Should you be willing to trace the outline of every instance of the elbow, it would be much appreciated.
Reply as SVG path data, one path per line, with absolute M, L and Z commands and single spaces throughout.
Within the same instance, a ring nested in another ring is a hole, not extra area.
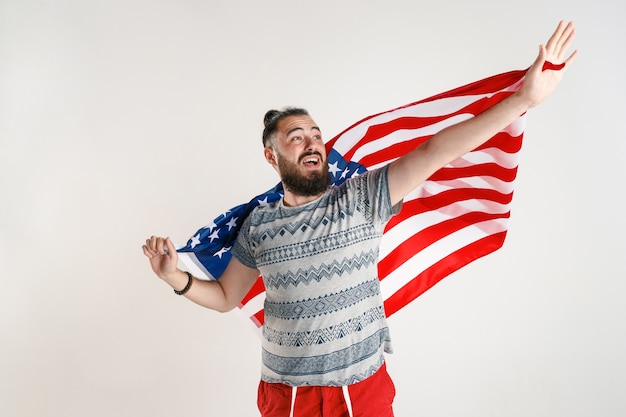
M 226 306 L 219 306 L 213 310 L 219 313 L 227 313 L 231 311 L 235 308 L 235 306 L 231 306 L 230 305 Z
M 210 310 L 221 313 L 226 313 L 231 311 L 238 306 L 238 303 L 230 301 L 229 299 L 221 297 L 217 298 L 198 298 L 200 297 L 193 298 L 189 297 L 192 301 L 201 306 Z
M 238 303 L 227 299 L 223 301 L 225 302 L 219 304 L 219 305 L 215 306 L 214 310 L 220 313 L 226 313 L 230 312 L 235 309 L 238 305 Z

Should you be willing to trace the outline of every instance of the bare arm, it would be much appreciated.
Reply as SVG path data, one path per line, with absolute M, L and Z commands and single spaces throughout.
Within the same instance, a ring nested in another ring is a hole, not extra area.
M 233 257 L 219 280 L 215 281 L 207 281 L 194 278 L 191 287 L 185 296 L 192 301 L 207 308 L 221 312 L 229 311 L 238 305 L 253 285 L 259 275 L 259 271 L 245 266 Z M 188 277 L 186 273 L 177 268 L 178 255 L 173 244 L 169 238 L 151 236 L 142 247 L 144 254 L 149 258 L 151 266 L 156 275 L 176 290 L 181 290 L 187 285 Z
M 565 54 L 575 34 L 573 23 L 560 22 L 545 46 L 541 44 L 538 57 L 528 71 L 522 86 L 517 92 L 475 117 L 442 130 L 420 146 L 392 163 L 389 169 L 389 181 L 391 200 L 394 205 L 439 169 L 447 164 L 479 146 L 511 123 L 522 114 L 542 102 L 554 91 L 561 79 L 565 70 L 573 61 L 577 54 L 576 50 L 565 60 Z M 541 70 L 546 60 L 554 64 L 565 63 L 565 67 L 561 71 Z

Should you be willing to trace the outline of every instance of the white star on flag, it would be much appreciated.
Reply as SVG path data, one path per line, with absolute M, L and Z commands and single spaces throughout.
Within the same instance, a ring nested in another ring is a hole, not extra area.
M 329 172 L 335 177 L 337 173 L 341 171 L 340 167 L 339 169 L 338 166 L 338 162 L 336 161 L 331 164 L 328 164 L 329 168 Z
M 195 234 L 197 235 L 192 236 L 191 241 L 191 247 L 194 248 L 199 244 L 201 243 L 200 240 L 200 234 Z
M 215 239 L 219 239 L 219 229 L 217 229 L 207 237 L 212 240 L 209 241 L 213 242 Z
M 233 228 L 237 226 L 237 223 L 238 217 L 234 217 L 230 219 L 228 223 L 225 224 L 228 226 L 229 231 Z

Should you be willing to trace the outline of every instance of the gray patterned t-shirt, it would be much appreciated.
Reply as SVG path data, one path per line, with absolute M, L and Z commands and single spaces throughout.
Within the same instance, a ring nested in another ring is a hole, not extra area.
M 362 381 L 376 372 L 384 361 L 384 352 L 391 352 L 390 338 L 377 273 L 378 248 L 384 227 L 391 216 L 399 211 L 400 205 L 391 207 L 386 167 L 348 180 L 340 186 L 331 186 L 323 196 L 305 205 L 287 208 L 281 201 L 254 210 L 246 220 L 232 249 L 232 254 L 245 265 L 260 270 L 266 290 L 262 344 L 262 380 L 292 385 L 341 386 Z

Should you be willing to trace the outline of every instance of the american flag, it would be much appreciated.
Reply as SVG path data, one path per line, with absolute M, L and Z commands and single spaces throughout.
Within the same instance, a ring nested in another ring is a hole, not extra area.
M 467 264 L 500 248 L 504 241 L 507 229 L 525 121 L 525 114 L 481 146 L 437 171 L 422 185 L 405 197 L 402 210 L 387 225 L 381 242 L 378 269 L 387 316 L 395 313 L 445 277 Z M 329 166 L 335 185 L 351 177 L 387 164 L 413 149 L 444 128 L 475 116 L 510 95 L 520 87 L 526 71 L 521 70 L 499 74 L 420 101 L 367 117 L 348 128 L 326 143 Z M 230 250 L 244 219 L 253 208 L 282 198 L 282 185 L 278 185 L 244 204 L 230 209 L 196 232 L 183 247 L 178 249 L 180 261 L 198 278 L 218 279 L 231 257 Z M 263 325 L 264 286 L 261 276 L 239 306 L 240 311 L 259 328 Z

